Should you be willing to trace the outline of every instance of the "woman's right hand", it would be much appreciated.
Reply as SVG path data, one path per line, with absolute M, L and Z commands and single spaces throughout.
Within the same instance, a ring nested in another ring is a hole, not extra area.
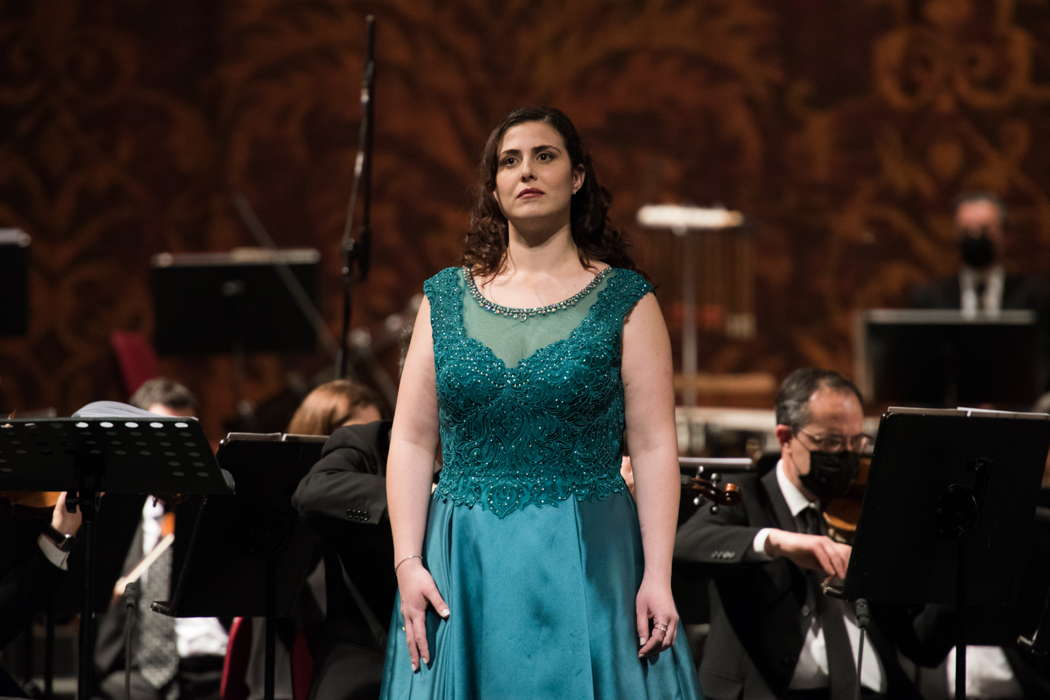
M 430 661 L 430 651 L 428 646 L 426 626 L 426 613 L 428 606 L 432 606 L 441 617 L 447 619 L 450 613 L 447 605 L 441 596 L 430 573 L 423 565 L 419 558 L 415 557 L 403 562 L 397 570 L 397 578 L 401 601 L 401 613 L 404 624 L 403 628 L 413 671 L 418 671 L 420 659 L 429 665 Z

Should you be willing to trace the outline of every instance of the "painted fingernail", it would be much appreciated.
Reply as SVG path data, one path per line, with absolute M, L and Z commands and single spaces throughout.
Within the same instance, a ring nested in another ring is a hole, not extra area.
M 644 646 L 647 640 L 647 638 L 643 637 L 639 637 L 639 646 Z
M 423 658 L 423 662 L 428 665 L 430 664 L 429 658 L 424 656 Z
M 450 612 L 448 608 L 444 608 L 439 611 L 439 615 L 443 618 L 447 618 L 449 616 Z

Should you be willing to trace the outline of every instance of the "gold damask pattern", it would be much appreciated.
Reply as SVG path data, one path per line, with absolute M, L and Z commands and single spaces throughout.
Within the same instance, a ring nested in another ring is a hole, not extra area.
M 231 205 L 237 192 L 249 199 L 280 246 L 317 246 L 324 255 L 324 315 L 336 329 L 340 237 L 356 142 L 364 14 L 377 14 L 379 44 L 374 225 L 377 240 L 371 278 L 358 289 L 355 319 L 373 329 L 417 291 L 424 278 L 457 259 L 477 154 L 490 125 L 516 104 L 541 102 L 562 106 L 587 134 L 606 182 L 616 194 L 614 217 L 633 230 L 636 207 L 653 201 L 718 202 L 744 210 L 755 223 L 757 336 L 753 341 L 705 337 L 700 366 L 707 371 L 764 370 L 779 374 L 803 362 L 850 369 L 849 317 L 856 308 L 897 303 L 909 285 L 952 268 L 949 201 L 960 188 L 987 187 L 1004 193 L 1013 211 L 1015 262 L 1026 272 L 1042 271 L 1050 238 L 1050 210 L 1043 179 L 1050 170 L 1050 58 L 1040 46 L 1050 35 L 1050 8 L 1035 0 L 876 0 L 821 5 L 769 0 L 393 0 L 381 2 L 242 0 L 153 3 L 101 0 L 90 3 L 6 2 L 0 10 L 0 225 L 15 225 L 33 234 L 32 323 L 28 337 L 0 339 L 0 410 L 51 405 L 66 413 L 89 399 L 120 396 L 106 337 L 113 329 L 153 330 L 147 270 L 149 256 L 160 251 L 222 250 L 255 243 Z M 233 408 L 228 359 L 174 359 L 163 367 L 202 392 L 210 434 Z M 637 249 L 673 318 L 677 278 L 667 234 L 636 231 Z M 288 369 L 316 369 L 327 359 L 259 357 L 249 362 L 248 398 L 260 399 L 276 391 Z

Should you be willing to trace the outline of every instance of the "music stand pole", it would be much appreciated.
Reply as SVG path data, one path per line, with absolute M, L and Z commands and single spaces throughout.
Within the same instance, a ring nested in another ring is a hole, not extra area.
M 55 605 L 53 595 L 48 602 L 48 609 L 46 613 L 45 630 L 44 673 L 44 697 L 50 700 L 54 697 L 53 687 L 54 673 L 55 627 Z
M 955 665 L 955 689 L 954 694 L 955 700 L 966 700 L 966 666 L 967 646 L 965 642 L 966 628 L 966 620 L 964 606 L 966 592 L 965 575 L 964 539 L 960 538 L 957 572 L 957 580 L 956 585 L 958 605 L 957 635 Z
M 267 554 L 266 562 L 265 603 L 266 608 L 265 623 L 265 648 L 264 687 L 264 700 L 273 700 L 275 692 L 276 625 L 276 565 L 274 553 L 270 550 Z
M 685 227 L 672 228 L 673 234 L 683 239 L 684 252 L 682 258 L 682 279 L 683 289 L 682 293 L 683 311 L 682 336 L 682 373 L 686 380 L 683 390 L 683 406 L 695 406 L 697 402 L 697 387 L 696 376 L 698 372 L 698 332 L 696 320 L 696 281 L 693 273 L 695 250 L 695 239 Z
M 82 604 L 78 635 L 78 670 L 77 699 L 91 698 L 93 684 L 95 636 L 94 581 L 95 520 L 97 516 L 99 485 L 104 466 L 101 456 L 81 453 L 75 457 L 74 468 L 78 485 L 75 491 L 67 497 L 67 508 L 71 512 L 79 506 L 82 519 L 80 534 L 83 543 L 84 569 L 82 588 Z

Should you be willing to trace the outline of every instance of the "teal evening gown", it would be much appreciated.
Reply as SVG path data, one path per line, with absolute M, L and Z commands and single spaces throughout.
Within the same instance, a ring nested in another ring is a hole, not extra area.
M 429 511 L 423 559 L 451 612 L 447 621 L 428 611 L 428 639 L 432 662 L 412 672 L 396 600 L 389 633 L 381 698 L 392 700 L 692 700 L 699 697 L 695 671 L 681 626 L 674 646 L 652 659 L 639 659 L 634 600 L 643 573 L 643 554 L 636 506 L 619 473 L 624 427 L 624 392 L 620 374 L 622 331 L 625 316 L 652 287 L 639 274 L 625 269 L 605 269 L 583 290 L 566 301 L 537 309 L 513 309 L 494 305 L 480 294 L 463 268 L 446 268 L 423 285 L 431 308 L 443 468 Z

